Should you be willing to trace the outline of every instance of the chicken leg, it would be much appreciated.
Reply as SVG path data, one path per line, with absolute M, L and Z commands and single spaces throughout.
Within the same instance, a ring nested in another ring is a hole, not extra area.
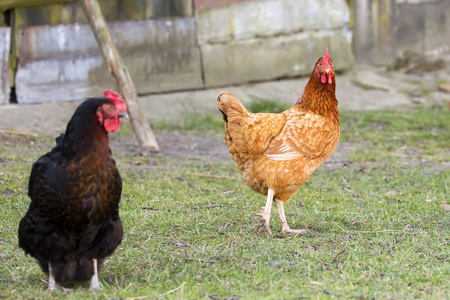
M 300 230 L 296 230 L 290 229 L 288 224 L 287 223 L 285 215 L 284 210 L 283 202 L 281 200 L 277 199 L 275 199 L 275 201 L 279 215 L 282 227 L 281 232 L 282 233 L 290 233 L 299 234 L 304 233 L 308 230 L 304 229 Z
M 270 189 L 268 191 L 267 201 L 265 207 L 263 207 L 263 212 L 259 213 L 255 213 L 255 216 L 260 216 L 261 218 L 259 222 L 257 224 L 255 229 L 255 233 L 258 232 L 259 228 L 262 227 L 263 232 L 265 236 L 269 236 L 271 237 L 273 236 L 270 229 L 269 224 L 270 219 L 271 215 L 271 210 L 274 194 L 274 190 Z
M 48 281 L 48 286 L 47 290 L 51 292 L 58 290 L 58 285 L 57 287 L 56 283 L 52 269 L 51 264 L 49 261 L 48 266 L 48 272 L 49 276 Z
M 96 292 L 101 290 L 101 288 L 99 284 L 98 276 L 97 259 L 93 259 L 93 265 L 94 273 L 91 279 L 90 284 L 89 290 Z

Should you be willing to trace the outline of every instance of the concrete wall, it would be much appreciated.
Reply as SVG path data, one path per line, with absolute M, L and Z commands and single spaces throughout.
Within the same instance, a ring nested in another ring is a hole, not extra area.
M 19 29 L 20 60 L 15 82 L 17 99 L 19 103 L 31 103 L 53 101 L 65 101 L 85 98 L 91 96 L 101 95 L 103 90 L 112 88 L 114 83 L 108 71 L 93 34 L 87 24 L 23 27 Z M 137 91 L 142 94 L 184 89 L 194 89 L 203 87 L 201 70 L 200 53 L 195 43 L 195 23 L 193 17 L 135 21 L 125 21 L 108 24 L 111 34 L 132 76 Z
M 337 70 L 344 70 L 352 67 L 351 34 L 348 29 L 349 8 L 345 0 L 180 0 L 181 16 L 129 21 L 109 22 L 110 31 L 129 69 L 139 94 L 156 93 L 192 89 L 200 89 L 256 81 L 273 80 L 279 78 L 309 75 L 315 63 L 328 47 Z M 15 89 L 19 103 L 29 103 L 73 100 L 101 94 L 104 89 L 115 88 L 88 25 L 78 23 L 65 25 L 22 26 L 18 28 L 18 67 L 15 79 Z M 160 6 L 166 2 L 147 2 Z M 156 5 L 146 5 L 152 9 Z
M 396 44 L 398 52 L 401 54 L 407 51 L 412 51 L 417 53 L 432 54 L 450 51 L 450 1 L 446 0 L 397 0 Z
M 423 54 L 433 54 L 450 51 L 450 0 L 353 0 L 354 18 L 354 53 L 357 62 L 378 65 L 388 65 L 394 63 L 396 59 L 407 51 Z
M 450 0 L 354 0 L 353 51 L 351 38 L 352 34 L 348 28 L 350 16 L 347 0 L 173 0 L 133 0 L 127 11 L 134 18 L 145 17 L 145 20 L 110 22 L 109 27 L 134 80 L 138 93 L 143 94 L 207 88 L 256 81 L 272 80 L 285 77 L 308 76 L 314 64 L 327 46 L 338 71 L 352 67 L 354 54 L 358 62 L 380 65 L 389 65 L 407 50 L 426 54 L 450 51 Z M 104 89 L 114 87 L 89 27 L 83 23 L 82 11 L 74 3 L 60 8 L 39 7 L 19 10 L 23 22 L 12 27 L 0 27 L 0 105 L 9 102 L 10 76 L 8 66 L 14 65 L 18 56 L 18 69 L 14 79 L 18 102 L 25 103 L 74 100 L 101 94 Z M 36 17 L 42 15 L 71 16 L 80 24 L 34 26 L 37 20 L 25 18 L 29 15 Z M 123 18 L 127 12 L 118 12 L 116 6 L 126 3 L 110 1 L 104 12 L 107 19 Z M 10 41 L 14 42 L 13 55 L 8 57 L 10 50 Z
M 349 8 L 344 0 L 314 0 L 308 1 L 286 0 L 266 0 L 264 1 L 248 1 L 196 10 L 197 28 L 197 38 L 203 57 L 204 67 L 205 87 L 209 87 L 253 81 L 269 80 L 284 77 L 290 77 L 302 75 L 309 75 L 317 59 L 322 55 L 327 47 L 334 60 L 336 69 L 341 70 L 350 68 L 353 62 L 353 57 L 351 49 L 351 41 L 346 30 L 349 19 Z
M 395 28 L 396 16 L 396 0 L 360 0 L 354 2 L 354 17 L 355 21 L 354 28 L 354 51 L 357 62 L 368 63 L 378 65 L 388 65 L 393 63 L 397 57 L 396 50 Z

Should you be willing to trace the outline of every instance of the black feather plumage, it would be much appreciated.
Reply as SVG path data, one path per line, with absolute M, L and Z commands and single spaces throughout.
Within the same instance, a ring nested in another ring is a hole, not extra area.
M 92 259 L 97 259 L 99 269 L 104 258 L 112 254 L 122 241 L 123 229 L 119 214 L 119 205 L 122 188 L 122 180 L 110 152 L 108 133 L 100 122 L 96 112 L 102 104 L 113 102 L 105 98 L 92 98 L 82 103 L 77 109 L 67 126 L 66 133 L 56 138 L 56 146 L 48 153 L 39 158 L 32 166 L 28 191 L 31 201 L 28 211 L 19 223 L 19 246 L 28 254 L 37 259 L 43 271 L 48 274 L 48 263 L 52 264 L 52 271 L 56 282 L 83 281 L 90 280 L 94 273 Z

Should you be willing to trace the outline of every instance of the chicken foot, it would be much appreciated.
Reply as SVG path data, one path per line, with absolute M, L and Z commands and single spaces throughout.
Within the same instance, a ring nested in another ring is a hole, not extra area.
M 101 290 L 101 288 L 99 284 L 98 276 L 97 259 L 93 259 L 93 265 L 94 273 L 91 279 L 90 284 L 89 290 L 96 292 Z
M 268 236 L 272 237 L 273 236 L 270 229 L 269 224 L 270 219 L 271 215 L 271 210 L 274 194 L 274 190 L 270 189 L 268 191 L 267 201 L 265 207 L 263 207 L 263 212 L 259 213 L 255 213 L 255 216 L 260 216 L 261 218 L 259 222 L 257 224 L 255 229 L 254 230 L 256 234 L 260 228 L 262 227 L 263 232 L 266 237 Z
M 281 232 L 282 233 L 290 233 L 299 234 L 307 232 L 307 229 L 297 230 L 290 229 L 289 225 L 287 224 L 286 217 L 284 211 L 284 205 L 282 201 L 277 199 L 275 199 L 275 201 L 279 215 L 282 227 Z

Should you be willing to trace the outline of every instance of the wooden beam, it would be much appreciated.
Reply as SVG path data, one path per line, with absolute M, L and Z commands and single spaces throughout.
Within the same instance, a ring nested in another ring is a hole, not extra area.
M 36 6 L 45 6 L 55 4 L 67 3 L 71 2 L 75 2 L 77 0 L 1 0 L 0 3 L 0 11 L 4 11 L 8 9 L 18 8 L 22 8 Z
M 118 87 L 119 93 L 123 96 L 127 103 L 127 110 L 130 117 L 131 123 L 135 134 L 141 147 L 145 150 L 155 152 L 159 152 L 159 147 L 154 135 L 138 101 L 137 94 L 129 72 L 116 47 L 112 40 L 97 0 L 79 0 L 80 5 L 82 6 L 87 18 L 109 70 Z

